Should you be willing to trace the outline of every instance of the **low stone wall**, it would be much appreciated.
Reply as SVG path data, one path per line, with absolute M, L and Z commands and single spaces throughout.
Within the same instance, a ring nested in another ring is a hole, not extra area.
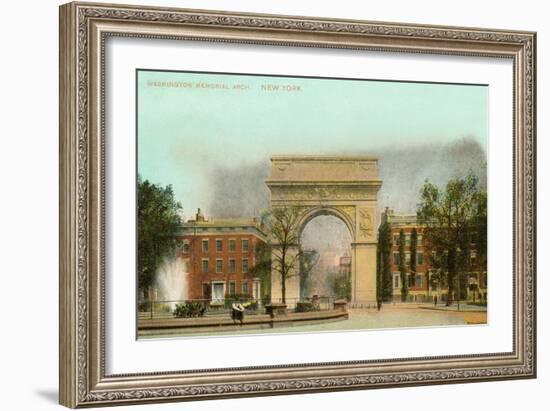
M 310 324 L 349 319 L 347 311 L 343 311 L 341 307 L 337 309 L 323 311 L 307 312 L 300 313 L 286 312 L 282 315 L 272 314 L 265 314 L 245 315 L 242 322 L 242 326 L 258 326 L 258 328 L 271 328 L 291 325 L 295 323 L 304 324 Z M 178 328 L 181 329 L 202 329 L 206 328 L 210 329 L 218 327 L 223 328 L 231 328 L 241 325 L 241 321 L 234 321 L 229 317 L 214 316 L 210 317 L 188 318 L 144 319 L 138 319 L 138 330 L 148 330 Z
M 288 315 L 287 314 L 287 305 L 283 303 L 271 303 L 266 306 L 266 314 L 270 316 L 272 318 L 284 316 Z

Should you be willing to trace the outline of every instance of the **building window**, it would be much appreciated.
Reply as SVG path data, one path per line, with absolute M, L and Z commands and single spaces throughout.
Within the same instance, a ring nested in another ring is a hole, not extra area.
M 187 240 L 186 239 L 183 243 L 183 248 L 182 246 L 183 253 L 189 253 L 190 245 L 189 246 L 189 241 Z
M 419 234 L 417 237 L 417 244 L 418 246 L 422 245 L 422 235 Z
M 236 241 L 234 239 L 230 239 L 229 242 L 229 251 L 231 252 L 235 252 L 236 250 Z
M 248 258 L 243 258 L 242 261 L 242 271 L 243 273 L 247 273 L 249 268 L 248 265 Z
M 234 296 L 236 293 L 236 285 L 235 281 L 229 281 L 229 295 Z
M 399 281 L 400 283 L 400 275 L 398 274 L 394 274 L 394 288 L 399 288 L 400 286 Z
M 417 263 L 418 265 L 422 265 L 424 264 L 423 257 L 423 253 L 419 252 L 418 254 L 417 252 Z
M 249 248 L 249 240 L 247 239 L 243 239 L 242 242 L 242 252 L 248 252 Z
M 408 266 L 410 264 L 411 256 L 410 252 L 406 252 L 408 253 L 405 253 L 405 262 Z
M 231 273 L 235 273 L 236 271 L 236 262 L 234 258 L 230 259 L 229 260 L 229 272 Z
M 223 272 L 223 263 L 222 259 L 216 259 L 216 273 L 220 273 Z
M 223 250 L 223 243 L 222 239 L 216 239 L 216 251 L 218 252 L 222 252 Z
M 248 289 L 248 283 L 247 281 L 243 281 L 242 284 L 242 294 L 248 294 L 249 290 Z
M 209 248 L 209 240 L 207 239 L 203 240 L 202 241 L 202 251 L 204 252 L 208 252 Z
M 416 284 L 418 288 L 422 288 L 423 286 L 423 275 L 422 273 L 418 273 L 417 278 L 417 284 Z
M 399 253 L 393 253 L 393 261 L 394 265 L 399 265 Z
M 394 235 L 393 237 L 394 243 L 394 245 L 398 246 L 399 244 L 399 237 L 398 235 Z
M 407 276 L 408 282 L 408 286 L 409 288 L 413 287 L 414 274 L 410 274 Z
M 209 269 L 209 263 L 208 259 L 203 259 L 202 262 L 202 272 L 204 273 L 208 273 Z

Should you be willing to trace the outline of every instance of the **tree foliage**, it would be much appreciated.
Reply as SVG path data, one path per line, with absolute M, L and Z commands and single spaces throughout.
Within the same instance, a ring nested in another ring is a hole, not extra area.
M 151 183 L 147 180 L 143 181 L 138 175 L 137 196 L 137 238 L 138 256 L 137 260 L 138 278 L 138 288 L 146 294 L 149 288 L 154 285 L 155 275 L 157 269 L 165 257 L 173 255 L 177 246 L 176 234 L 181 222 L 179 214 L 182 206 L 174 198 L 173 191 L 171 185 L 164 187 Z
M 469 173 L 466 177 L 450 179 L 443 191 L 427 180 L 421 190 L 421 203 L 417 212 L 418 222 L 424 226 L 423 234 L 426 246 L 430 252 L 430 261 L 432 268 L 432 282 L 438 282 L 440 286 L 447 286 L 449 291 L 447 301 L 449 305 L 454 297 L 463 298 L 466 293 L 467 278 L 461 274 L 472 270 L 471 258 L 472 244 L 477 248 L 478 254 L 482 257 L 480 270 L 486 270 L 486 253 L 487 193 L 479 187 L 479 180 L 473 173 Z
M 262 297 L 268 297 L 271 293 L 271 248 L 269 243 L 261 242 L 257 242 L 255 249 L 255 265 L 249 269 L 252 276 L 260 280 Z
M 377 299 L 385 302 L 391 300 L 393 294 L 392 285 L 391 262 L 391 248 L 392 244 L 391 231 L 391 225 L 385 218 L 379 226 L 377 249 Z
M 410 265 L 411 286 L 415 286 L 416 282 L 417 267 L 417 262 L 416 258 L 417 252 L 418 234 L 416 228 L 413 228 L 411 233 L 410 246 L 410 262 L 409 267 Z
M 351 285 L 351 279 L 349 273 L 335 273 L 331 276 L 332 280 L 332 290 L 336 299 L 346 299 L 347 301 L 351 301 L 351 292 L 352 294 Z
M 476 258 L 478 266 L 484 271 L 486 271 L 487 261 L 487 191 L 480 191 L 476 198 L 476 208 L 474 215 L 475 239 L 474 237 L 476 248 Z

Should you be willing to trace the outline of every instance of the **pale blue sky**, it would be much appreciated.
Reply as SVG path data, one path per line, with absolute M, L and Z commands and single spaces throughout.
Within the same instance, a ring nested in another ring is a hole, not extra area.
M 138 171 L 144 178 L 163 185 L 172 184 L 177 198 L 183 205 L 186 216 L 190 216 L 198 206 L 207 210 L 211 196 L 208 191 L 213 168 L 236 168 L 268 161 L 270 156 L 286 154 L 364 154 L 386 148 L 450 143 L 466 137 L 477 141 L 486 152 L 488 127 L 488 87 L 476 85 L 459 85 L 331 79 L 322 79 L 173 72 L 138 71 Z M 299 87 L 301 91 L 264 91 L 262 85 L 288 85 Z M 190 87 L 158 87 L 151 83 L 158 82 L 188 82 Z M 224 84 L 224 89 L 196 87 L 202 83 L 209 85 Z M 237 84 L 243 88 L 234 89 Z

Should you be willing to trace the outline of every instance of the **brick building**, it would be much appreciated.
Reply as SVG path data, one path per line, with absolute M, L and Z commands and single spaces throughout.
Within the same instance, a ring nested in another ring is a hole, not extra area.
M 256 248 L 261 243 L 266 244 L 266 237 L 256 219 L 206 219 L 201 213 L 199 208 L 194 220 L 189 220 L 183 224 L 178 237 L 181 244 L 179 252 L 179 257 L 184 259 L 188 274 L 188 299 L 197 299 L 221 300 L 227 297 L 238 295 L 248 295 L 255 299 L 261 299 L 261 281 L 251 275 L 251 268 L 255 266 Z
M 387 208 L 382 215 L 382 221 L 387 220 L 391 226 L 391 264 L 393 296 L 395 300 L 399 301 L 401 297 L 401 278 L 399 268 L 399 240 L 400 230 L 403 230 L 405 237 L 405 266 L 407 269 L 407 277 L 409 292 L 409 300 L 421 302 L 431 300 L 436 294 L 440 300 L 446 297 L 447 289 L 437 289 L 433 290 L 429 283 L 431 268 L 429 264 L 429 256 L 423 241 L 423 227 L 417 223 L 417 218 L 415 214 L 409 214 L 395 215 L 392 209 Z M 468 299 L 486 299 L 487 293 L 487 284 L 486 273 L 482 272 L 472 272 L 468 274 Z M 414 228 L 416 228 L 417 234 L 416 261 L 416 272 L 414 282 L 410 270 L 411 244 L 411 235 Z M 472 252 L 471 259 L 475 261 L 475 252 Z
M 416 274 L 413 281 L 412 275 L 409 272 L 407 276 L 409 294 L 412 300 L 418 300 L 422 301 L 429 298 L 431 294 L 428 282 L 428 275 L 429 266 L 425 248 L 422 241 L 422 228 L 417 224 L 416 215 L 395 215 L 391 209 L 387 209 L 382 218 L 387 220 L 391 226 L 391 266 L 393 295 L 395 300 L 399 300 L 401 295 L 401 290 L 402 284 L 399 269 L 399 240 L 400 230 L 404 230 L 405 240 L 405 265 L 410 272 L 411 246 L 411 235 L 414 228 L 416 228 L 417 234 L 416 267 Z

